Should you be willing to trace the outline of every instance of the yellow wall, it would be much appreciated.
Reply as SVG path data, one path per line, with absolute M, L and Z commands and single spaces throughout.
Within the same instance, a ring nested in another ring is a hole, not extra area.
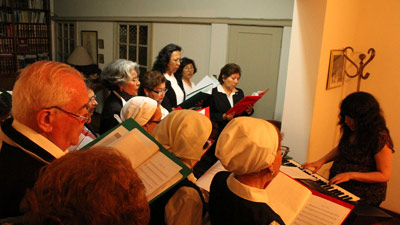
M 327 0 L 323 35 L 313 113 L 307 161 L 317 160 L 335 146 L 339 138 L 338 115 L 340 101 L 350 93 L 356 90 L 356 79 L 346 79 L 343 86 L 335 89 L 325 90 L 329 61 L 330 49 L 342 49 L 347 46 L 352 46 L 356 52 L 366 53 L 369 48 L 373 47 L 376 51 L 376 58 L 366 67 L 365 72 L 371 72 L 370 78 L 362 81 L 360 90 L 371 93 L 377 98 L 381 105 L 396 148 L 400 145 L 400 120 L 400 64 L 397 60 L 400 49 L 400 1 L 394 0 L 381 1 L 377 0 Z M 397 151 L 393 156 L 392 176 L 388 186 L 387 199 L 381 206 L 400 213 L 400 193 L 397 189 L 400 185 L 400 162 Z M 353 57 L 359 62 L 355 53 Z M 324 167 L 325 173 L 328 167 Z M 301 4 L 302 0 L 296 3 Z

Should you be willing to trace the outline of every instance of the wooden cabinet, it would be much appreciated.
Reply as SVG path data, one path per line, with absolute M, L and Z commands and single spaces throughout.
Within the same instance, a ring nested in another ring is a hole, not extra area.
M 0 0 L 0 88 L 11 90 L 17 74 L 17 71 L 36 61 L 50 59 L 51 57 L 51 35 L 50 10 L 50 0 Z

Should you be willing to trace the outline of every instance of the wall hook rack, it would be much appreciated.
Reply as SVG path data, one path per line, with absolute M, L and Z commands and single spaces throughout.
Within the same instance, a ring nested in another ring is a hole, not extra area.
M 366 57 L 366 55 L 364 54 L 359 54 L 359 57 L 360 61 L 359 66 L 352 60 L 347 56 L 347 50 L 351 50 L 351 52 L 354 52 L 353 48 L 349 46 L 345 48 L 344 48 L 343 52 L 344 56 L 356 69 L 357 70 L 355 74 L 349 74 L 345 69 L 345 74 L 349 77 L 351 78 L 358 77 L 357 91 L 361 90 L 360 89 L 360 84 L 361 78 L 365 80 L 366 79 L 370 76 L 370 73 L 368 71 L 365 75 L 364 73 L 364 69 L 367 64 L 370 63 L 375 56 L 375 50 L 374 48 L 370 48 L 368 51 L 368 55 L 369 53 L 370 55 L 368 59 L 365 63 L 363 62 Z

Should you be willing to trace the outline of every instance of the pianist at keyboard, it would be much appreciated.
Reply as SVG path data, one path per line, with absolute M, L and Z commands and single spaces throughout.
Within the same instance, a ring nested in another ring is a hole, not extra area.
M 393 143 L 388 130 L 378 102 L 371 94 L 364 92 L 355 92 L 346 97 L 342 102 L 340 108 L 340 114 L 341 138 L 338 145 L 320 160 L 310 163 L 305 163 L 302 167 L 309 168 L 314 168 L 313 172 L 317 172 L 323 164 L 333 161 L 329 176 L 331 184 L 337 184 L 352 193 L 360 197 L 362 201 L 378 206 L 385 199 L 386 193 L 387 183 L 390 177 L 391 171 L 393 147 Z

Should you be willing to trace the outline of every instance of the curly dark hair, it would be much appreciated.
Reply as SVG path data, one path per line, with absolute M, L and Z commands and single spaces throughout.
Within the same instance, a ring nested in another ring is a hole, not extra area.
M 364 92 L 354 92 L 346 97 L 341 103 L 340 107 L 339 122 L 340 127 L 341 125 L 342 139 L 349 140 L 350 137 L 353 131 L 346 125 L 345 121 L 345 117 L 347 116 L 353 119 L 355 124 L 355 144 L 359 146 L 363 149 L 374 149 L 370 146 L 378 146 L 378 139 L 381 132 L 386 132 L 389 138 L 389 140 L 387 144 L 390 149 L 393 149 L 393 143 L 391 138 L 384 118 L 379 104 L 377 100 L 371 94 Z
M 181 59 L 180 67 L 179 68 L 175 74 L 176 77 L 182 77 L 182 73 L 185 66 L 189 64 L 192 64 L 194 69 L 194 73 L 193 73 L 194 75 L 197 71 L 197 69 L 195 63 L 192 59 L 185 57 Z
M 220 84 L 223 84 L 223 78 L 226 78 L 230 76 L 235 73 L 239 73 L 240 77 L 241 75 L 241 70 L 240 66 L 234 63 L 228 63 L 230 64 L 226 64 L 222 69 L 221 67 L 220 73 L 218 78 L 218 82 L 219 80 Z
M 167 71 L 167 67 L 171 56 L 174 51 L 179 51 L 179 52 L 183 49 L 179 46 L 171 43 L 171 44 L 166 45 L 165 47 L 161 49 L 157 57 L 155 62 L 154 62 L 152 70 L 155 70 L 160 72 L 163 74 Z
M 77 151 L 69 153 L 53 162 L 41 170 L 40 175 L 32 190 L 28 190 L 21 204 L 21 209 L 25 214 L 23 220 L 25 224 L 61 224 L 65 225 L 74 224 L 118 224 L 123 225 L 127 224 L 136 225 L 148 224 L 150 215 L 148 203 L 145 196 L 144 185 L 134 170 L 129 160 L 122 156 L 119 152 L 112 148 L 100 147 L 96 147 L 83 151 Z
M 150 91 L 152 90 L 158 85 L 166 82 L 166 80 L 165 76 L 158 71 L 148 71 L 141 77 L 140 81 L 140 85 L 138 93 L 138 95 L 142 96 L 146 96 L 144 89 L 146 89 Z

